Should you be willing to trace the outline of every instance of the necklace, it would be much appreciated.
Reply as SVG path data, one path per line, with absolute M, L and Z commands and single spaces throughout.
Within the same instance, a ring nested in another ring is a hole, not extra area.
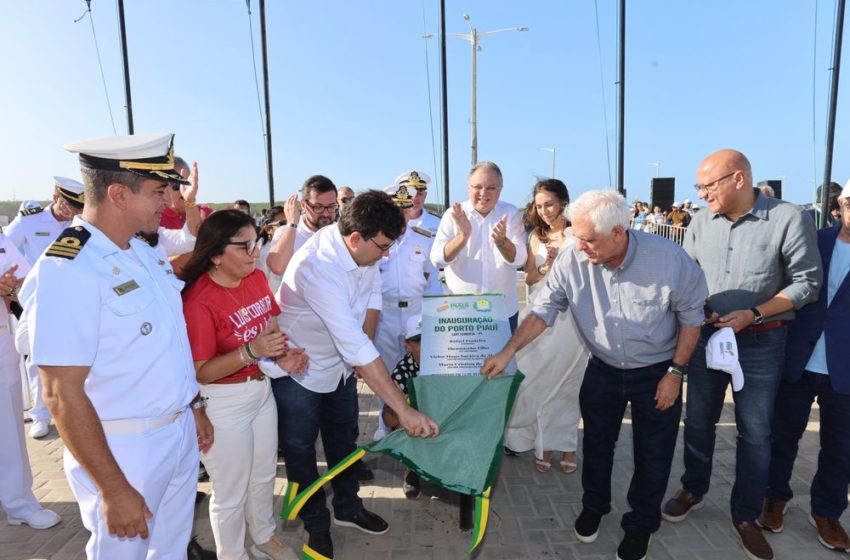
M 248 313 L 247 306 L 243 303 L 239 301 L 235 298 L 231 292 L 235 288 L 230 288 L 221 284 L 220 282 L 216 281 L 217 284 L 222 287 L 225 292 L 237 306 L 239 309 L 239 313 L 244 316 L 247 316 Z M 244 286 L 241 279 L 238 286 L 240 295 L 239 300 L 244 301 Z M 216 279 L 211 275 L 214 281 Z

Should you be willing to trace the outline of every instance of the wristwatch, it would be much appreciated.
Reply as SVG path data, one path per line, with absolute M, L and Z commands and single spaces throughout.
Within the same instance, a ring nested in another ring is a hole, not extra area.
M 677 364 L 673 361 L 666 372 L 670 374 L 680 378 L 684 378 L 687 373 L 687 365 Z
M 207 406 L 208 397 L 200 397 L 199 399 L 191 404 L 191 408 L 196 410 L 201 409 L 205 409 Z
M 759 311 L 757 307 L 753 307 L 749 310 L 755 315 L 753 320 L 752 325 L 760 325 L 764 322 L 764 318 L 763 314 Z

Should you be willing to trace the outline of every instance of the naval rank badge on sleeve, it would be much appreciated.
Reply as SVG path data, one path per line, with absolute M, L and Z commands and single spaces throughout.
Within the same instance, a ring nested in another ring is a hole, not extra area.
M 58 257 L 66 259 L 73 260 L 78 254 L 92 234 L 82 226 L 75 226 L 66 229 L 58 236 L 57 240 L 50 245 L 45 252 L 46 256 Z

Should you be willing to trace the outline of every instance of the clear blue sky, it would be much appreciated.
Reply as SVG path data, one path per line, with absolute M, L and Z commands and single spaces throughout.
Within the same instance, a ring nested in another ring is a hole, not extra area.
M 736 0 L 692 1 L 632 0 L 627 13 L 625 181 L 630 197 L 646 199 L 657 161 L 662 175 L 677 177 L 677 199 L 693 198 L 694 168 L 705 155 L 724 146 L 740 149 L 751 158 L 756 179 L 785 177 L 786 199 L 807 202 L 823 174 L 827 98 L 835 2 L 818 1 L 818 40 L 815 58 L 815 2 L 795 0 Z M 439 42 L 420 38 L 424 31 L 437 31 L 439 3 L 433 0 L 319 0 L 312 2 L 268 0 L 268 18 L 272 126 L 277 199 L 292 193 L 310 174 L 321 173 L 358 189 L 382 187 L 412 166 L 440 176 L 439 113 Z M 549 176 L 552 155 L 539 148 L 557 147 L 557 174 L 574 194 L 616 182 L 616 0 L 598 0 L 601 59 L 599 55 L 593 0 L 503 1 L 447 0 L 447 32 L 468 33 L 462 14 L 468 12 L 479 31 L 528 25 L 529 33 L 502 33 L 484 40 L 478 60 L 479 158 L 497 161 L 505 175 L 504 200 L 524 204 L 536 176 Z M 136 132 L 175 131 L 177 153 L 201 165 L 201 200 L 267 200 L 264 148 L 251 59 L 247 9 L 244 0 L 125 0 Z M 113 133 L 88 18 L 74 24 L 86 7 L 83 0 L 4 1 L 0 29 L 2 87 L 0 91 L 0 166 L 0 199 L 48 198 L 54 175 L 79 176 L 75 157 L 60 148 L 67 141 Z M 448 38 L 449 128 L 452 199 L 463 198 L 470 155 L 470 45 L 460 39 Z M 115 0 L 91 1 L 117 132 L 127 132 Z M 847 48 L 839 106 L 833 178 L 843 184 L 850 175 L 847 105 L 850 100 L 850 55 Z M 425 49 L 428 53 L 436 146 L 432 145 Z M 260 60 L 257 0 L 252 3 L 258 65 Z M 433 182 L 428 200 L 439 201 L 440 191 Z

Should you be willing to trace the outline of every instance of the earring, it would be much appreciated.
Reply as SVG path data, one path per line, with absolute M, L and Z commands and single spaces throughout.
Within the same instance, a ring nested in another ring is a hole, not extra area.
M 217 271 L 219 270 L 219 264 L 217 263 L 213 263 L 214 265 L 214 270 Z

